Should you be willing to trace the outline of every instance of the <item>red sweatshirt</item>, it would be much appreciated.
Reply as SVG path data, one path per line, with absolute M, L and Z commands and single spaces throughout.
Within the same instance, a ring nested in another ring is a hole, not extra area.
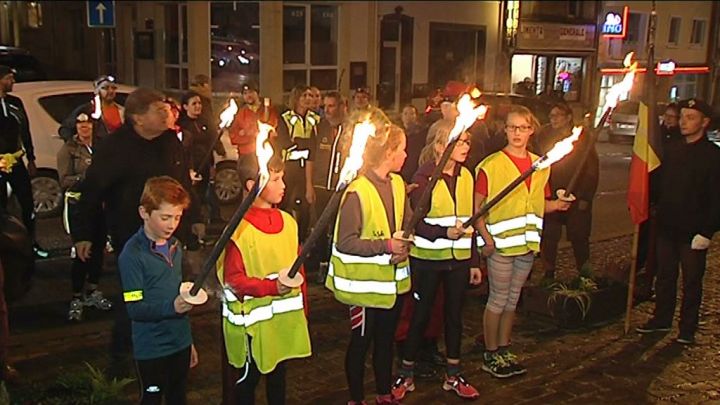
M 226 245 L 224 263 L 224 275 L 225 283 L 230 286 L 239 298 L 245 295 L 254 297 L 279 296 L 277 288 L 276 280 L 271 280 L 252 277 L 247 276 L 241 252 L 232 240 Z M 284 230 L 283 218 L 279 209 L 273 208 L 260 208 L 252 206 L 245 215 L 244 219 L 262 232 L 269 234 L 276 234 Z M 301 285 L 306 316 L 308 312 L 306 288 L 306 282 Z M 304 277 L 304 268 L 301 266 L 300 272 Z M 272 269 L 279 271 L 280 269 Z

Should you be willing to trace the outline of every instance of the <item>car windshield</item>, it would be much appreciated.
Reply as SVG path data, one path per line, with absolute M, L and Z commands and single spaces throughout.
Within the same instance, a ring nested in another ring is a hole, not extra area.
M 39 103 L 43 108 L 56 122 L 60 123 L 76 108 L 91 101 L 94 96 L 93 92 L 87 91 L 89 92 L 72 93 L 68 94 L 59 94 L 43 97 L 38 100 Z M 123 106 L 128 94 L 126 93 L 117 92 L 115 101 Z

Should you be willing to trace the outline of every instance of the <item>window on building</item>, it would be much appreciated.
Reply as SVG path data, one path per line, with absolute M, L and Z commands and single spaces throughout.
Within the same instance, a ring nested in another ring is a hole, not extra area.
M 33 28 L 40 28 L 43 24 L 42 7 L 39 2 L 28 2 L 27 5 L 27 23 L 28 27 Z
M 706 22 L 705 20 L 693 20 L 692 31 L 691 35 L 690 44 L 695 45 L 701 45 L 704 43 Z
M 641 24 L 642 22 L 642 15 L 638 13 L 634 13 L 630 12 L 628 16 L 627 28 L 627 32 L 626 36 L 623 41 L 626 43 L 636 43 L 641 42 L 641 38 L 642 28 Z
M 580 92 L 582 84 L 583 58 L 575 57 L 555 57 L 555 64 L 553 88 L 556 94 L 562 94 L 565 101 L 578 101 L 580 98 Z
M 522 1 L 520 7 L 520 15 L 522 19 L 557 21 L 565 21 L 569 19 L 578 18 L 588 20 L 594 19 L 596 14 L 595 6 L 595 2 L 581 1 Z
M 337 89 L 337 64 L 338 8 L 333 5 L 308 4 L 304 5 L 284 5 L 283 22 L 283 60 L 284 64 L 283 83 L 284 92 L 288 92 L 297 85 L 313 85 L 322 90 L 332 90 Z
M 164 66 L 165 82 L 165 89 L 183 91 L 188 89 L 187 19 L 187 6 L 184 4 L 167 4 L 164 6 L 165 56 Z
M 698 87 L 699 75 L 695 74 L 679 74 L 674 76 L 673 87 L 676 87 L 675 94 L 675 100 L 680 99 L 681 100 L 700 96 L 698 95 Z
M 681 26 L 681 17 L 671 17 L 670 21 L 669 30 L 668 40 L 668 44 L 674 45 L 678 45 L 679 41 Z
M 243 84 L 249 81 L 259 83 L 260 67 L 260 37 L 259 4 L 255 2 L 242 2 L 234 1 L 230 2 L 212 1 L 211 6 L 211 64 L 212 86 L 213 91 L 222 93 L 233 92 L 240 92 Z

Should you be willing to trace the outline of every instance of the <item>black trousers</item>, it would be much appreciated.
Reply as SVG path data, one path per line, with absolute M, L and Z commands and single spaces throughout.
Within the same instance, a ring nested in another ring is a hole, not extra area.
M 258 369 L 255 363 L 251 361 L 246 366 L 248 369 L 248 373 L 245 379 L 236 385 L 236 405 L 253 405 L 256 403 L 255 398 L 255 391 L 261 377 L 265 375 L 267 405 L 284 405 L 286 402 L 286 368 L 284 362 L 280 362 L 272 372 L 263 375 Z
M 14 193 L 17 198 L 22 210 L 22 220 L 30 235 L 34 238 L 35 233 L 34 220 L 34 203 L 30 176 L 26 167 L 23 161 L 18 161 L 10 173 L 3 173 L 0 177 L 0 203 L 4 209 L 7 207 L 7 202 L 6 184 L 10 184 Z
M 444 290 L 444 320 L 446 356 L 452 359 L 459 359 L 462 333 L 462 309 L 466 290 L 469 284 L 469 267 L 461 267 L 450 270 L 426 270 L 419 266 L 417 261 L 413 260 L 411 266 L 416 276 L 413 280 L 416 284 L 414 290 L 413 297 L 415 305 L 403 351 L 403 360 L 415 361 L 419 350 L 423 342 L 423 336 L 430 319 L 438 287 L 442 283 Z
M 541 255 L 545 272 L 553 273 L 556 266 L 558 249 L 558 245 L 562 235 L 562 226 L 566 227 L 567 238 L 571 243 L 573 250 L 577 268 L 579 271 L 588 260 L 590 255 L 589 242 L 589 237 L 591 232 L 592 216 L 592 204 L 582 201 L 578 201 L 566 212 L 556 212 L 545 215 L 543 222 L 543 229 L 541 243 Z M 582 209 L 580 209 L 580 204 L 584 202 Z
M 702 281 L 705 271 L 707 250 L 692 250 L 688 240 L 674 238 L 659 233 L 657 239 L 657 249 L 658 269 L 655 287 L 656 293 L 656 305 L 654 319 L 658 324 L 665 326 L 671 326 L 676 305 L 677 295 L 677 282 L 680 267 L 682 269 L 682 290 L 683 294 L 680 315 L 680 334 L 694 334 L 697 328 L 700 306 L 702 299 Z
M 116 359 L 126 358 L 130 354 L 130 350 L 132 346 L 131 327 L 131 323 L 122 293 L 121 291 L 118 295 L 113 297 L 113 310 L 115 317 L 112 331 L 110 348 L 112 357 Z M 128 239 L 123 239 L 117 236 L 113 238 L 115 257 L 115 261 L 117 266 L 117 258 L 123 250 L 124 246 Z M 118 285 L 122 286 L 122 282 L 119 271 L 116 274 Z
M 81 293 L 86 281 L 91 284 L 98 284 L 104 262 L 104 256 L 106 244 L 106 227 L 101 219 L 94 224 L 95 228 L 92 240 L 91 254 L 89 259 L 84 262 L 77 257 L 73 259 L 71 272 L 72 286 L 72 290 L 75 295 Z
M 140 402 L 141 405 L 161 405 L 164 397 L 166 405 L 186 405 L 186 387 L 189 370 L 191 347 L 188 347 L 168 356 L 147 360 L 137 360 L 136 363 L 141 391 Z
M 345 370 L 352 401 L 360 402 L 364 400 L 364 376 L 366 355 L 371 343 L 373 344 L 373 368 L 375 376 L 376 391 L 378 395 L 386 395 L 391 393 L 394 340 L 395 332 L 405 296 L 398 296 L 394 305 L 391 309 L 369 308 L 363 308 L 363 324 L 352 329 L 351 336 L 345 359 Z M 358 307 L 351 307 L 351 318 L 353 309 Z
M 309 231 L 311 222 L 311 207 L 306 198 L 306 186 L 305 167 L 301 167 L 298 162 L 287 162 L 285 171 L 284 180 L 286 187 L 285 195 L 280 205 L 280 208 L 294 216 L 298 224 L 298 237 L 301 242 L 305 240 Z

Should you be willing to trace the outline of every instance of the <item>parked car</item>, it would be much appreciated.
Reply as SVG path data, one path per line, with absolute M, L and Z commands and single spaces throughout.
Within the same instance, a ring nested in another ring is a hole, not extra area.
M 38 176 L 32 179 L 33 193 L 36 216 L 43 217 L 57 215 L 62 207 L 63 193 L 58 178 L 56 154 L 64 143 L 58 134 L 60 124 L 76 107 L 93 99 L 93 83 L 89 81 L 41 81 L 36 82 L 17 83 L 14 87 L 12 94 L 20 98 L 25 106 L 30 125 L 30 131 L 35 151 Z M 135 88 L 128 86 L 118 85 L 116 100 L 119 104 L 124 104 L 126 98 Z
M 63 194 L 58 179 L 56 155 L 63 143 L 58 133 L 60 124 L 76 107 L 91 100 L 94 96 L 92 81 L 42 81 L 40 82 L 18 83 L 14 86 L 12 94 L 19 97 L 25 106 L 29 119 L 38 170 L 38 176 L 32 179 L 33 192 L 36 216 L 47 217 L 59 214 L 62 208 Z M 232 155 L 236 149 L 230 146 L 229 137 L 225 133 L 221 140 L 229 153 L 227 157 L 217 163 L 215 182 L 215 190 L 221 203 L 229 203 L 238 200 L 242 190 L 236 169 L 237 154 Z M 126 98 L 136 87 L 118 84 L 116 100 L 119 104 L 124 105 Z
M 17 82 L 37 81 L 46 80 L 46 75 L 39 61 L 26 50 L 14 47 L 0 45 L 0 65 L 8 66 L 16 70 L 15 78 Z
M 625 100 L 619 102 L 609 117 L 608 132 L 608 140 L 613 143 L 628 141 L 632 142 L 637 131 L 638 125 L 639 101 Z M 659 102 L 656 107 L 659 123 L 667 105 L 665 102 Z

